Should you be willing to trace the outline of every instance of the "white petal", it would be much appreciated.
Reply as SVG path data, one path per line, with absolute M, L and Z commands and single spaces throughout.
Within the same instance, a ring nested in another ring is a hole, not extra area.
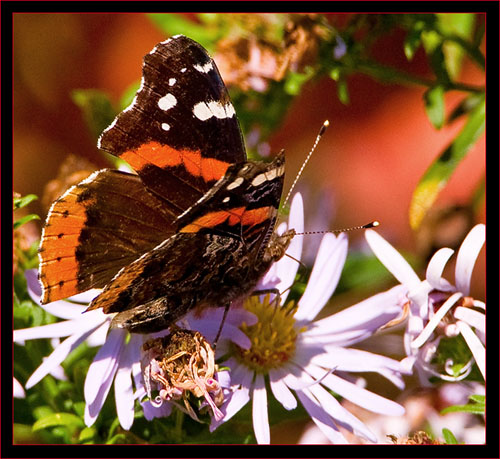
M 283 256 L 278 262 L 274 263 L 256 287 L 256 290 L 275 288 L 284 293 L 281 296 L 281 303 L 283 305 L 289 293 L 289 287 L 293 284 L 297 271 L 299 267 L 299 263 L 293 259 L 300 260 L 301 256 L 304 236 L 300 235 L 293 238 L 286 252 L 287 255 Z M 304 218 L 303 201 L 300 193 L 296 193 L 293 198 L 291 204 L 288 225 L 280 225 L 277 232 L 280 234 L 287 228 L 294 229 L 298 233 L 304 232 Z
M 414 348 L 419 348 L 427 341 L 441 321 L 446 314 L 457 301 L 462 297 L 462 293 L 456 292 L 448 298 L 442 306 L 438 310 L 425 326 L 423 330 L 420 334 L 410 345 Z
M 77 347 L 93 332 L 93 327 L 88 330 L 74 334 L 61 343 L 43 362 L 34 372 L 25 384 L 26 389 L 31 388 L 56 367 Z
M 418 315 L 423 317 L 427 317 L 428 313 L 428 306 L 429 294 L 433 289 L 430 283 L 426 280 L 425 280 L 413 286 L 409 291 L 407 296 L 412 302 L 416 304 L 419 309 Z
M 387 291 L 375 295 L 359 303 L 311 324 L 309 329 L 302 335 L 306 336 L 327 335 L 333 337 L 337 334 L 350 330 L 354 331 L 358 334 L 365 336 L 367 332 L 372 333 L 390 321 L 396 318 L 401 314 L 407 290 L 405 286 L 398 285 Z
M 128 344 L 129 349 L 131 349 L 132 373 L 133 378 L 136 389 L 143 388 L 142 379 L 142 371 L 140 363 L 140 354 L 145 335 L 136 334 L 132 333 Z
M 96 347 L 101 346 L 105 343 L 107 335 L 110 326 L 111 320 L 106 320 L 103 324 L 92 333 L 87 339 L 87 344 L 91 347 Z
M 151 404 L 149 400 L 141 403 L 143 410 L 144 416 L 146 420 L 150 421 L 155 418 L 168 417 L 171 413 L 173 404 L 165 401 L 160 407 L 156 407 Z
M 72 303 L 65 300 L 59 300 L 50 303 L 44 304 L 38 303 L 42 309 L 55 316 L 62 319 L 72 319 L 81 320 L 85 317 L 88 317 L 82 315 L 88 307 Z M 103 314 L 101 310 L 94 311 L 89 311 L 88 315 L 92 312 Z
M 327 346 L 326 350 L 323 354 L 317 355 L 312 358 L 313 362 L 326 368 L 330 368 L 334 367 L 340 371 L 369 372 L 377 372 L 381 369 L 387 369 L 398 372 L 401 371 L 400 362 L 385 356 L 376 354 L 370 352 L 357 349 L 345 348 L 334 346 Z
M 462 321 L 458 321 L 457 325 L 468 346 L 472 353 L 480 371 L 484 379 L 486 379 L 485 368 L 485 349 L 480 340 L 474 333 L 469 326 L 469 325 Z
M 298 309 L 295 315 L 295 319 L 299 321 L 301 320 L 312 321 L 330 298 L 334 291 L 338 283 L 346 258 L 348 245 L 347 236 L 343 233 L 336 237 L 332 233 L 327 233 L 323 238 L 307 285 L 304 293 L 298 303 Z
M 448 261 L 455 251 L 449 248 L 442 248 L 436 252 L 430 261 L 427 268 L 426 275 L 426 279 L 433 288 L 438 290 L 445 291 L 452 291 L 456 289 L 451 284 L 447 280 L 442 278 L 442 274 L 445 267 Z
M 15 378 L 13 378 L 13 396 L 16 398 L 25 398 L 26 395 L 23 387 L 19 381 Z
M 274 396 L 282 405 L 285 409 L 290 410 L 295 409 L 297 405 L 297 401 L 282 379 L 282 371 L 278 368 L 269 370 L 270 384 L 272 392 Z
M 59 365 L 57 366 L 52 368 L 52 369 L 50 372 L 51 375 L 56 379 L 63 381 L 67 381 L 68 378 L 67 377 L 65 373 L 63 368 Z M 42 359 L 44 360 L 47 358 L 45 357 Z
M 270 430 L 268 418 L 267 401 L 267 395 L 264 378 L 262 374 L 257 374 L 253 391 L 253 408 L 252 419 L 254 431 L 258 444 L 270 444 Z
M 336 424 L 340 425 L 353 433 L 373 442 L 377 441 L 376 436 L 361 421 L 342 406 L 340 404 L 336 398 L 332 396 L 329 392 L 319 385 L 314 385 L 304 391 L 304 393 L 311 392 L 325 411 L 334 419 Z
M 240 389 L 235 390 L 231 395 L 229 399 L 224 402 L 220 409 L 224 415 L 224 419 L 217 421 L 213 417 L 210 426 L 210 432 L 214 431 L 218 426 L 227 421 L 238 412 L 241 408 L 247 404 L 250 399 L 249 393 L 251 384 L 253 377 L 253 372 L 249 371 L 245 366 L 246 371 L 243 375 Z
M 70 320 L 36 327 L 14 330 L 14 334 L 13 337 L 15 342 L 18 342 L 32 339 L 49 338 L 62 337 L 71 335 L 84 333 L 91 329 L 93 331 L 103 324 L 101 318 L 96 318 L 95 316 L 89 318 L 90 320 L 86 321 L 79 319 Z
M 417 275 L 405 259 L 381 236 L 373 230 L 369 229 L 365 231 L 365 237 L 370 247 L 377 257 L 399 282 L 403 284 L 410 289 L 417 285 L 420 281 Z
M 333 444 L 346 444 L 348 443 L 344 436 L 340 433 L 330 417 L 329 416 L 318 403 L 311 394 L 297 390 L 297 395 L 302 404 L 311 417 L 314 422 Z
M 471 326 L 483 333 L 485 333 L 485 314 L 475 310 L 469 308 L 461 307 L 457 307 L 454 312 L 454 317 L 467 323 Z
M 276 263 L 276 273 L 280 281 L 276 286 L 279 291 L 284 293 L 281 296 L 281 304 L 284 304 L 289 292 L 289 287 L 293 284 L 297 271 L 299 267 L 299 263 L 294 260 L 300 260 L 301 258 L 304 236 L 300 235 L 293 238 L 288 248 L 284 257 Z M 291 204 L 289 218 L 288 228 L 293 229 L 298 233 L 304 232 L 304 213 L 302 197 L 300 193 L 296 193 L 293 198 Z
M 113 379 L 114 376 L 118 367 L 118 357 L 112 361 L 112 364 L 109 369 L 99 380 L 99 384 L 98 391 L 92 401 L 86 400 L 84 415 L 84 422 L 89 427 L 95 422 L 110 390 Z M 89 374 L 88 374 L 85 382 L 84 391 L 85 393 L 85 387 L 89 378 Z
M 38 279 L 38 269 L 30 269 L 25 271 L 24 275 L 27 283 L 27 288 L 30 295 L 32 299 L 35 303 L 40 304 L 40 302 L 42 291 L 41 285 Z
M 87 404 L 92 404 L 98 394 L 101 387 L 101 382 L 105 379 L 109 378 L 111 374 L 113 374 L 116 369 L 124 343 L 127 332 L 122 329 L 113 329 L 110 330 L 107 340 L 104 345 L 100 348 L 95 357 L 88 370 L 84 386 L 84 396 Z
M 413 367 L 417 358 L 414 356 L 409 356 L 401 360 L 401 365 L 405 374 L 411 374 L 413 370 Z
M 101 293 L 102 293 L 102 289 L 91 289 L 86 291 L 72 296 L 67 298 L 68 301 L 77 302 L 75 303 L 89 304 L 96 297 Z
M 114 381 L 114 388 L 116 407 L 119 422 L 123 429 L 129 430 L 133 423 L 134 419 L 134 398 L 131 373 L 132 369 L 132 361 L 133 351 L 129 343 L 121 354 L 118 368 Z
M 464 240 L 458 252 L 455 273 L 455 278 L 457 290 L 461 292 L 466 296 L 469 294 L 472 271 L 476 260 L 485 241 L 485 224 L 478 224 L 471 230 Z
M 387 399 L 354 384 L 345 380 L 334 374 L 329 374 L 320 382 L 336 393 L 349 400 L 355 404 L 373 412 L 391 416 L 402 416 L 405 412 L 404 408 L 397 403 Z M 323 375 L 325 369 L 310 364 L 307 369 L 312 376 L 319 378 Z

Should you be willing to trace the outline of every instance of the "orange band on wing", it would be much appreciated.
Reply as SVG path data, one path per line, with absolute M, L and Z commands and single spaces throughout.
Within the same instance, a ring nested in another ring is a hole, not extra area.
M 77 187 L 73 187 L 59 200 L 54 203 L 51 209 L 44 229 L 40 247 L 40 280 L 43 286 L 42 303 L 46 303 L 64 298 L 79 293 L 77 277 L 78 273 L 78 264 L 76 258 L 76 250 L 79 245 L 79 237 L 86 222 L 86 206 L 92 205 L 94 199 L 89 199 L 82 202 L 77 201 L 82 192 Z
M 261 223 L 270 217 L 275 211 L 274 207 L 262 207 L 260 208 L 253 209 L 245 212 L 242 217 L 241 224 L 245 226 L 253 226 Z
M 177 150 L 167 145 L 163 145 L 153 141 L 142 145 L 136 149 L 124 152 L 120 157 L 129 163 L 134 170 L 139 171 L 149 164 L 153 164 L 161 168 L 165 168 L 178 166 L 182 164 L 190 174 L 197 177 L 201 177 L 206 181 L 218 180 L 224 175 L 230 163 L 218 160 L 214 158 L 207 158 L 203 157 L 200 151 L 185 150 Z
M 265 207 L 248 210 L 244 207 L 239 207 L 228 210 L 211 212 L 204 215 L 195 220 L 181 229 L 180 232 L 189 233 L 194 233 L 203 228 L 212 228 L 223 223 L 227 220 L 229 225 L 234 226 L 238 224 L 245 226 L 253 226 L 261 223 L 267 219 L 272 215 L 273 207 Z

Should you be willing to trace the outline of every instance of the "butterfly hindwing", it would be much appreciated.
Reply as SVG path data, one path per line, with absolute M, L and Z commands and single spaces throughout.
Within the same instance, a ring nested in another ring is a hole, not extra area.
M 45 303 L 70 296 L 90 289 L 104 287 L 119 270 L 156 246 L 174 232 L 173 221 L 175 216 L 167 211 L 160 200 L 147 191 L 138 176 L 120 171 L 105 169 L 95 173 L 85 180 L 71 188 L 53 203 L 48 215 L 43 232 L 39 252 L 40 264 L 39 275 L 43 288 L 42 302 Z

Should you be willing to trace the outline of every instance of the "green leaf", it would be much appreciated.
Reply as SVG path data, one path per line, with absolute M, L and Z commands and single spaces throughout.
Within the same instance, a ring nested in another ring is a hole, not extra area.
M 129 85 L 122 95 L 119 102 L 119 109 L 122 111 L 128 107 L 132 102 L 140 86 L 140 81 L 135 81 L 135 82 Z
M 107 441 L 106 440 L 106 444 L 122 444 L 129 443 L 127 440 L 127 436 L 123 433 L 119 433 Z
M 35 431 L 51 427 L 58 426 L 84 427 L 84 424 L 81 418 L 73 414 L 67 413 L 54 413 L 44 417 L 35 422 L 33 426 L 33 430 Z
M 83 117 L 93 137 L 97 139 L 104 129 L 106 129 L 112 122 L 116 114 L 108 96 L 104 92 L 93 89 L 79 89 L 72 91 L 71 96 L 74 103 L 81 109 Z
M 338 81 L 341 76 L 341 69 L 339 66 L 335 66 L 337 67 L 332 68 L 329 73 L 330 78 L 334 80 L 334 81 Z
M 466 404 L 468 405 L 456 405 L 448 407 L 444 409 L 439 413 L 443 415 L 446 414 L 453 412 L 463 412 L 480 415 L 484 415 L 485 410 L 484 407 L 485 406 Z
M 13 200 L 13 210 L 16 210 L 22 208 L 26 206 L 35 200 L 39 199 L 36 195 L 32 194 L 28 194 L 28 195 L 21 197 L 14 197 Z
M 443 43 L 440 43 L 432 52 L 430 55 L 430 63 L 437 78 L 439 84 L 446 87 L 451 84 L 451 80 L 446 67 L 445 57 L 443 49 Z
M 425 24 L 423 21 L 417 21 L 408 33 L 405 39 L 404 44 L 404 52 L 406 57 L 409 61 L 412 60 L 416 52 L 420 46 L 422 42 L 421 37 Z
M 299 73 L 289 72 L 286 79 L 284 87 L 284 91 L 288 94 L 294 96 L 298 95 L 304 83 L 311 79 L 314 74 L 312 67 L 307 67 L 305 73 Z
M 185 35 L 201 44 L 203 46 L 210 51 L 212 51 L 215 41 L 222 36 L 223 28 L 215 27 L 210 27 L 204 24 L 199 24 L 178 14 L 170 13 L 152 13 L 146 15 L 161 31 L 170 36 L 181 34 Z
M 458 441 L 450 430 L 446 428 L 443 428 L 442 431 L 443 436 L 446 443 L 447 444 L 458 444 Z
M 442 37 L 434 30 L 424 30 L 421 35 L 422 43 L 427 54 L 430 55 L 442 42 Z
M 433 204 L 440 192 L 444 187 L 462 159 L 484 131 L 485 127 L 485 101 L 483 95 L 483 100 L 470 114 L 466 123 L 458 135 L 453 141 L 429 167 L 415 189 L 410 206 L 409 213 L 410 225 L 414 230 L 418 229 L 425 215 Z
M 471 395 L 468 399 L 474 403 L 469 403 L 465 405 L 456 405 L 445 408 L 441 412 L 442 415 L 452 412 L 466 412 L 479 415 L 485 415 L 485 395 Z
M 340 78 L 337 85 L 337 91 L 339 99 L 343 105 L 348 105 L 350 101 L 350 99 L 348 91 L 347 82 L 344 78 Z
M 472 401 L 476 402 L 476 403 L 485 405 L 486 401 L 486 396 L 484 395 L 470 395 L 469 398 Z
M 95 437 L 97 433 L 95 428 L 93 427 L 85 427 L 80 433 L 78 439 L 80 443 L 84 443 L 88 444 L 89 443 L 93 443 L 94 437 Z
M 431 88 L 424 93 L 425 110 L 429 119 L 435 128 L 439 129 L 443 126 L 445 118 L 444 89 L 442 85 L 438 85 L 432 88 Z
M 481 103 L 484 97 L 482 93 L 473 93 L 463 99 L 458 105 L 450 114 L 447 119 L 446 123 L 449 124 L 460 117 L 469 113 Z
M 34 220 L 40 220 L 40 218 L 38 215 L 34 214 L 29 214 L 15 221 L 13 225 L 13 228 L 16 229 L 28 222 Z
M 474 31 L 475 19 L 475 14 L 469 13 L 438 13 L 436 16 L 438 20 L 438 29 L 446 36 L 456 36 L 466 40 L 470 40 Z M 464 48 L 457 42 L 450 40 L 446 40 L 443 46 L 443 51 L 445 59 L 445 63 L 448 73 L 452 78 L 456 78 L 459 74 L 464 54 Z

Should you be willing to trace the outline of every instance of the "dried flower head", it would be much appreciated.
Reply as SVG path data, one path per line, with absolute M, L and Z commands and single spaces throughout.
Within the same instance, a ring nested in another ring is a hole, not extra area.
M 216 368 L 214 351 L 209 342 L 198 332 L 190 330 L 174 328 L 169 335 L 147 341 L 142 348 L 141 366 L 145 387 L 152 404 L 159 407 L 165 401 L 171 401 L 182 400 L 185 410 L 193 419 L 200 421 L 194 407 L 200 398 L 204 398 L 198 406 L 198 412 L 203 412 L 208 405 L 212 410 L 215 420 L 224 417 L 218 408 L 223 403 L 223 395 L 221 386 L 216 377 Z M 152 390 L 157 390 L 160 394 L 152 398 Z
M 402 437 L 398 438 L 393 435 L 387 435 L 391 440 L 395 444 L 420 445 L 443 444 L 443 443 L 437 440 L 433 440 L 425 431 L 419 431 L 407 437 Z
M 319 14 L 293 14 L 284 16 L 270 15 L 275 20 L 265 20 L 255 21 L 255 14 L 251 15 L 236 15 L 233 26 L 235 30 L 242 28 L 248 32 L 243 36 L 236 33 L 218 41 L 215 59 L 227 85 L 237 85 L 243 90 L 253 89 L 258 92 L 265 92 L 271 80 L 280 81 L 284 79 L 288 71 L 297 72 L 302 72 L 306 66 L 316 64 L 319 48 L 319 43 L 327 38 L 330 32 Z M 284 35 L 281 40 L 274 31 L 275 22 L 284 21 Z

